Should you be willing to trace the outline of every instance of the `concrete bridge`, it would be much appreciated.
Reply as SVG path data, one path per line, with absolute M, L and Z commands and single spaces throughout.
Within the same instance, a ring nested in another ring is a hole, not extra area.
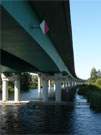
M 38 74 L 38 91 L 40 94 L 40 81 L 42 81 L 43 87 L 43 100 L 46 101 L 48 100 L 48 89 L 50 89 L 50 80 L 55 80 L 55 89 L 56 101 L 59 102 L 61 101 L 61 82 L 64 82 L 64 86 L 66 87 L 70 86 L 71 87 L 78 84 L 81 84 L 83 82 L 79 79 L 78 79 L 75 73 L 74 62 L 73 50 L 72 41 L 72 32 L 71 27 L 70 12 L 69 1 L 30 1 L 26 0 L 26 1 L 21 0 L 19 1 L 8 0 L 6 1 L 1 1 L 0 4 L 0 56 L 1 58 L 0 69 L 2 81 L 2 102 L 8 101 L 8 93 L 7 82 L 10 80 L 14 81 L 14 90 L 15 94 L 14 99 L 15 102 L 19 102 L 20 86 L 20 80 L 19 73 L 24 72 L 33 72 Z M 4 73 L 11 72 L 16 73 L 11 77 L 7 77 Z

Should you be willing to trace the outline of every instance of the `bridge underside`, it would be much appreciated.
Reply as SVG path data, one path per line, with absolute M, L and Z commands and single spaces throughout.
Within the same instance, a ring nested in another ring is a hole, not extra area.
M 49 1 L 43 0 L 41 1 L 31 1 L 29 2 L 32 7 L 32 9 L 34 9 L 37 15 L 38 16 L 40 21 L 44 20 L 42 19 L 44 18 L 47 22 L 49 26 L 50 30 L 48 33 L 49 38 L 50 37 L 54 44 L 53 44 L 54 46 L 57 50 L 62 58 L 62 59 L 67 67 L 68 67 L 69 71 L 74 75 L 72 76 L 76 76 L 75 74 L 74 63 L 73 48 L 72 37 L 71 24 L 70 13 L 69 0 L 62 1 Z
M 12 4 L 12 0 L 9 1 L 11 2 L 3 2 L 2 6 L 0 8 L 0 17 L 2 21 L 0 21 L 0 32 L 1 42 L 0 51 L 1 59 L 0 72 L 35 72 L 52 73 L 57 73 L 62 72 L 68 74 L 69 72 L 72 76 L 76 77 L 74 67 L 73 49 L 72 44 L 72 39 L 71 28 L 70 15 L 69 2 L 67 1 L 37 1 L 22 1 L 20 2 L 16 1 Z M 49 30 L 48 34 L 44 35 L 41 30 L 37 28 L 35 29 L 32 28 L 32 23 L 34 27 L 36 21 L 36 26 L 41 23 L 44 18 L 49 26 Z M 21 21 L 22 17 L 24 19 Z M 37 20 L 36 18 L 35 16 L 37 16 Z
M 28 72 L 26 71 L 34 72 L 39 71 L 48 73 L 60 72 L 55 64 L 45 52 L 31 37 L 32 36 L 29 36 L 27 32 L 25 32 L 23 28 L 19 26 L 17 22 L 2 8 L 2 26 L 0 30 L 1 32 L 2 41 L 2 45 L 0 47 L 1 58 L 1 62 L 0 71 L 3 72 L 10 71 L 14 71 L 14 70 L 20 72 L 24 71 Z M 5 67 L 5 68 L 2 67 L 6 66 Z M 10 69 L 14 69 L 12 70 Z M 11 68 L 8 68 L 9 67 Z

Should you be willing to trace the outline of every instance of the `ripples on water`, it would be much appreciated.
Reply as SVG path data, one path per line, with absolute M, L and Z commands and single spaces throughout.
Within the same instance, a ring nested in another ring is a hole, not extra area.
M 85 102 L 85 105 L 79 104 L 81 105 L 74 104 L 74 107 L 66 106 L 30 106 L 26 105 L 20 106 L 0 106 L 0 135 L 22 135 L 20 134 L 29 135 L 35 135 L 39 133 L 44 134 L 55 134 L 78 135 L 101 135 L 101 113 L 96 113 L 90 110 L 88 105 L 86 105 L 86 100 L 80 96 L 77 95 L 75 101 L 78 102 Z M 27 93 L 26 96 L 27 98 Z M 28 96 L 30 95 L 29 93 Z

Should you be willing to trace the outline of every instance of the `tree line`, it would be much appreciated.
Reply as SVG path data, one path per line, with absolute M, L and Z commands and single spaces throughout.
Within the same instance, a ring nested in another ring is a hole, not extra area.
M 101 88 L 101 70 L 96 70 L 96 68 L 92 68 L 91 72 L 90 77 L 88 80 L 88 83 L 96 86 L 100 88 Z

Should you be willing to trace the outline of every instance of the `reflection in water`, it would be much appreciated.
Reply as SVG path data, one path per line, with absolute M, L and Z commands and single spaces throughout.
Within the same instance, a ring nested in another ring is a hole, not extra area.
M 66 106 L 41 106 L 35 105 L 31 106 L 27 105 L 19 106 L 0 106 L 0 134 L 6 135 L 18 135 L 22 134 L 27 135 L 39 133 L 43 134 L 48 133 L 60 134 L 75 135 L 101 135 L 101 113 L 96 113 L 91 111 L 89 108 L 88 104 L 82 105 L 84 104 L 74 104 L 74 107 Z M 80 96 L 77 95 L 75 99 L 76 102 L 85 102 L 86 104 L 86 100 Z M 28 98 L 30 94 L 28 92 Z M 27 99 L 27 95 L 26 93 L 26 97 Z M 32 91 L 31 94 L 32 96 Z
M 41 107 L 37 106 L 36 106 L 33 108 L 26 106 L 19 107 L 11 106 L 7 106 L 5 110 L 4 107 L 0 108 L 1 111 L 2 109 L 2 114 L 0 114 L 0 119 L 2 115 L 3 120 L 0 121 L 1 126 L 2 125 L 0 131 L 1 133 L 16 134 L 24 134 L 41 133 L 70 133 L 70 131 L 73 131 L 72 127 L 73 122 L 71 120 L 72 115 L 71 110 L 73 109 L 68 109 L 64 107 L 46 106 Z M 1 125 L 1 121 L 2 123 Z

